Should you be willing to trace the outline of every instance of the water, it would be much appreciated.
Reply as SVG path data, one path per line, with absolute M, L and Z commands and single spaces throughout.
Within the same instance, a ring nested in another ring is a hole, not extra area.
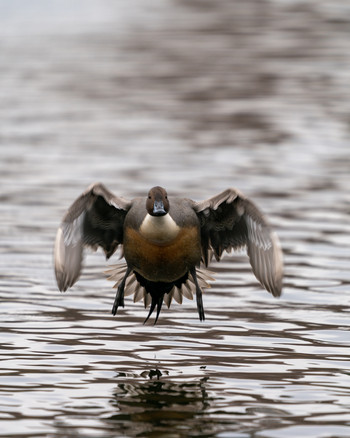
M 0 173 L 1 177 L 0 338 L 0 437 L 221 437 L 350 437 L 350 273 L 350 192 L 349 113 L 350 53 L 348 49 L 350 9 L 343 1 L 222 1 L 213 6 L 212 2 L 156 0 L 147 2 L 77 1 L 0 1 L 2 24 L 0 31 Z M 285 281 L 283 295 L 278 301 L 262 290 L 251 272 L 246 255 L 237 254 L 211 266 L 217 281 L 203 294 L 207 320 L 201 324 L 193 301 L 163 309 L 157 326 L 142 324 L 147 312 L 129 299 L 115 318 L 110 314 L 115 292 L 103 274 L 106 265 L 101 253 L 87 254 L 82 279 L 68 292 L 60 295 L 55 284 L 52 263 L 52 247 L 57 226 L 66 208 L 91 182 L 101 180 L 117 194 L 129 197 L 145 194 L 155 183 L 166 187 L 170 195 L 187 196 L 200 201 L 233 185 L 255 200 L 269 216 L 280 237 L 285 255 Z

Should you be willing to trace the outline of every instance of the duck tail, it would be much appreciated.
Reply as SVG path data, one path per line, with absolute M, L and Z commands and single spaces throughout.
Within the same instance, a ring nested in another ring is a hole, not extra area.
M 148 315 L 143 324 L 145 324 L 148 320 L 152 314 L 155 308 L 157 307 L 157 312 L 156 317 L 154 322 L 154 326 L 157 323 L 158 319 L 162 306 L 164 294 L 151 294 L 152 298 L 151 306 Z

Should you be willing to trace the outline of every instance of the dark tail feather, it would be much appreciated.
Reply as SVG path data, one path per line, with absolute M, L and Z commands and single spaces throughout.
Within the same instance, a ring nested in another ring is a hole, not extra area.
M 143 324 L 145 324 L 148 320 L 152 314 L 156 306 L 157 306 L 157 312 L 155 320 L 154 325 L 156 324 L 160 313 L 163 301 L 164 294 L 162 294 L 156 298 L 155 296 L 152 296 L 152 300 L 150 310 L 148 315 Z
M 156 318 L 154 324 L 156 324 L 162 307 L 163 300 L 165 293 L 170 293 L 174 286 L 181 288 L 182 284 L 186 283 L 188 276 L 188 272 L 182 277 L 175 281 L 171 282 L 153 282 L 142 277 L 138 272 L 134 271 L 137 280 L 141 286 L 145 288 L 146 293 L 150 294 L 152 299 L 151 304 L 150 310 L 148 315 L 144 322 L 144 325 L 148 320 L 157 305 L 157 313 Z
M 158 301 L 157 306 L 157 312 L 155 320 L 154 325 L 157 323 L 158 319 L 161 309 L 163 301 L 163 296 L 161 296 Z
M 156 302 L 152 300 L 150 310 L 148 315 L 145 320 L 143 324 L 145 324 L 146 323 L 153 312 L 155 308 L 156 304 Z

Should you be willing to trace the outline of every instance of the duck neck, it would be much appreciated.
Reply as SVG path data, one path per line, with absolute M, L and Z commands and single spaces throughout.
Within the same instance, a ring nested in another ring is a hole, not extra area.
M 160 216 L 153 216 L 147 213 L 140 227 L 140 232 L 142 236 L 151 241 L 157 243 L 165 244 L 175 239 L 179 232 L 180 228 L 175 222 L 172 218 L 168 212 L 166 215 Z

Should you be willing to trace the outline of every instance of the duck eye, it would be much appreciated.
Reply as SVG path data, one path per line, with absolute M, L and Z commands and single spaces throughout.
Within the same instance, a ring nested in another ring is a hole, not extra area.
M 149 194 L 148 199 L 151 199 L 151 196 Z

